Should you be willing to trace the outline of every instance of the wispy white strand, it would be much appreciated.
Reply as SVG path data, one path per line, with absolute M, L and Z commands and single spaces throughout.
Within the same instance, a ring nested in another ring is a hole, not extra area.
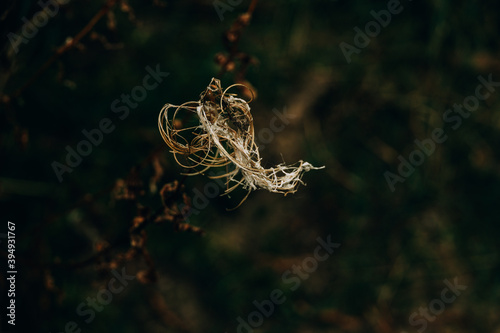
M 260 188 L 277 193 L 294 193 L 299 184 L 304 184 L 301 179 L 304 173 L 314 169 L 321 169 L 325 167 L 315 167 L 309 163 L 301 160 L 293 165 L 280 164 L 272 168 L 262 168 L 260 154 L 254 139 L 253 119 L 250 112 L 250 107 L 245 100 L 226 94 L 227 89 L 223 92 L 219 80 L 213 78 L 210 84 L 197 102 L 191 102 L 178 106 L 168 104 L 161 110 L 159 118 L 159 128 L 163 138 L 175 154 L 197 154 L 191 159 L 197 163 L 192 168 L 200 165 L 205 167 L 203 172 L 212 167 L 228 166 L 232 168 L 226 173 L 228 188 L 225 193 L 230 192 L 240 185 L 249 192 Z M 189 142 L 180 134 L 187 129 L 178 129 L 174 123 L 177 113 L 181 110 L 195 113 L 199 120 L 199 125 L 192 130 L 191 134 L 195 135 L 190 144 L 183 144 Z M 217 96 L 216 101 L 208 100 L 207 96 Z M 173 115 L 169 116 L 169 109 L 175 109 Z M 234 116 L 239 118 L 240 123 L 235 123 Z M 177 162 L 185 167 L 191 167 L 180 163 L 176 157 Z M 229 183 L 235 183 L 235 186 L 229 187 Z M 205 157 L 200 157 L 200 151 Z M 198 174 L 201 172 L 194 172 L 191 174 Z M 229 112 L 238 113 L 233 115 Z

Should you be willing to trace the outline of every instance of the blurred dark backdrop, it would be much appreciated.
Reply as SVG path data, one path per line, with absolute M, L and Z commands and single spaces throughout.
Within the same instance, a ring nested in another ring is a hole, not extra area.
M 327 1 L 230 1 L 69 1 L 43 9 L 43 2 L 21 0 L 4 2 L 0 21 L 2 33 L 0 95 L 0 233 L 7 233 L 7 220 L 16 224 L 16 327 L 18 332 L 238 332 L 290 332 L 500 332 L 498 300 L 500 295 L 499 229 L 500 155 L 496 145 L 500 142 L 500 87 L 490 85 L 490 95 L 465 118 L 452 108 L 475 94 L 481 77 L 500 82 L 499 40 L 500 8 L 496 1 L 449 0 L 431 1 Z M 268 127 L 277 113 L 290 115 L 276 123 L 287 125 L 268 138 L 261 134 L 263 164 L 293 163 L 301 159 L 326 168 L 305 173 L 303 186 L 294 194 L 285 196 L 256 190 L 237 210 L 230 211 L 246 193 L 241 189 L 229 197 L 197 198 L 211 180 L 201 175 L 185 178 L 158 132 L 157 117 L 163 104 L 196 101 L 211 79 L 219 74 L 224 88 L 239 81 L 251 84 L 259 96 L 251 104 L 257 134 Z M 428 140 L 437 127 L 447 136 L 418 167 L 390 187 L 385 177 L 397 177 L 401 158 L 407 160 L 418 147 L 414 140 Z M 315 253 L 318 237 L 342 244 L 326 260 L 318 263 L 296 289 L 283 275 Z M 90 153 L 58 179 L 53 167 L 66 165 L 67 146 L 76 150 L 88 131 L 101 127 L 109 129 Z M 187 221 L 163 216 L 163 205 L 178 208 L 182 192 L 191 197 L 193 209 Z M 266 316 L 253 302 L 264 304 L 276 288 L 287 298 Z M 385 27 L 377 23 L 365 38 L 359 32 L 389 5 L 394 11 Z M 7 305 L 7 241 L 2 239 L 1 297 Z M 145 76 L 160 70 L 155 88 L 143 89 Z M 441 292 L 455 282 L 468 288 L 443 294 L 455 300 L 445 303 Z M 160 189 L 177 180 L 184 188 L 165 193 L 162 203 Z M 247 26 L 238 27 L 238 17 L 250 9 L 252 16 Z M 3 314 L 0 319 L 4 332 L 14 331 Z M 120 289 L 115 274 L 131 276 Z M 235 67 L 220 68 L 231 53 Z M 341 44 L 357 50 L 345 58 Z M 121 94 L 139 96 L 128 105 Z M 234 26 L 237 42 L 227 41 Z M 259 327 L 244 326 L 238 317 Z M 93 297 L 100 302 L 90 311 Z

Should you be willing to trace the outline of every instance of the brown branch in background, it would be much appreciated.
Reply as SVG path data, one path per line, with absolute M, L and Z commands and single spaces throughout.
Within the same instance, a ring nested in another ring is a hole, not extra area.
M 257 96 L 256 91 L 250 83 L 245 80 L 246 71 L 249 65 L 258 63 L 256 59 L 245 53 L 240 51 L 238 45 L 244 30 L 249 24 L 257 4 L 258 0 L 252 0 L 247 11 L 239 16 L 233 23 L 229 29 L 223 34 L 223 40 L 226 51 L 226 53 L 222 52 L 217 53 L 214 60 L 220 67 L 217 78 L 221 78 L 226 72 L 233 72 L 236 68 L 236 61 L 240 64 L 238 70 L 234 75 L 234 82 L 240 84 L 245 85 L 239 87 L 242 93 L 245 97 L 252 98 Z
M 187 177 L 185 175 L 180 181 L 176 181 L 164 185 L 160 193 L 162 200 L 162 206 L 152 213 L 149 209 L 140 205 L 137 201 L 137 195 L 131 196 L 129 200 L 136 202 L 138 211 L 137 216 L 133 217 L 132 225 L 126 232 L 122 232 L 112 244 L 99 245 L 96 252 L 87 258 L 79 261 L 71 262 L 56 262 L 43 266 L 46 267 L 56 267 L 68 269 L 76 269 L 85 267 L 92 264 L 101 264 L 101 266 L 112 268 L 116 266 L 116 262 L 123 262 L 128 261 L 139 255 L 143 257 L 148 267 L 146 271 L 141 271 L 141 276 L 145 284 L 147 280 L 154 283 L 156 274 L 154 270 L 154 264 L 145 246 L 146 236 L 145 228 L 151 224 L 170 223 L 174 231 L 179 232 L 185 232 L 187 231 L 204 236 L 205 232 L 200 228 L 186 223 L 185 217 L 191 207 L 191 200 L 184 192 L 184 187 L 182 184 Z M 127 242 L 131 247 L 124 253 L 118 253 L 113 259 L 106 260 L 105 257 L 110 254 L 113 249 L 127 245 Z M 137 193 L 142 191 L 136 188 L 137 184 L 135 175 L 132 190 Z M 130 174 L 134 175 L 139 171 L 134 167 Z
M 93 204 L 97 199 L 106 195 L 110 195 L 116 199 L 125 199 L 119 198 L 119 193 L 117 188 L 121 180 L 115 180 L 115 182 L 92 194 L 89 193 L 85 194 L 71 206 L 59 213 L 47 217 L 38 226 L 33 234 L 36 235 L 32 243 L 34 248 L 38 249 L 37 251 L 42 252 L 44 239 L 44 230 L 47 230 L 51 224 L 67 215 L 71 212 L 83 206 L 88 206 Z M 129 240 L 129 234 L 125 233 L 118 237 L 112 245 L 100 245 L 96 252 L 87 258 L 76 262 L 64 263 L 58 262 L 51 264 L 42 265 L 25 259 L 26 264 L 31 266 L 52 267 L 63 267 L 69 269 L 81 268 L 96 262 L 101 258 L 109 253 L 113 249 L 121 245 L 126 245 Z M 163 143 L 152 150 L 153 151 L 134 167 L 133 167 L 125 178 L 128 180 L 133 180 L 137 171 L 147 167 L 149 164 L 153 164 L 163 149 Z M 134 191 L 134 184 L 128 184 L 125 179 L 123 185 L 127 192 Z M 156 175 L 158 166 L 154 166 L 156 179 L 150 181 L 155 181 L 155 186 L 161 179 L 161 175 Z M 151 190 L 152 193 L 157 192 Z M 150 182 L 150 189 L 152 187 Z M 127 196 L 131 196 L 129 193 Z
M 252 1 L 249 6 L 249 9 L 247 11 L 248 14 L 252 15 L 256 7 L 258 0 L 252 0 Z
M 68 38 L 64 44 L 58 48 L 54 54 L 34 73 L 23 86 L 15 91 L 11 96 L 11 98 L 16 98 L 20 96 L 24 90 L 25 90 L 29 87 L 38 79 L 40 75 L 48 69 L 52 63 L 56 60 L 63 54 L 78 44 L 81 39 L 91 31 L 91 30 L 100 19 L 108 13 L 111 8 L 115 5 L 117 0 L 107 0 L 103 7 L 99 11 L 79 33 L 73 38 Z M 6 99 L 9 101 L 9 98 Z
M 9 7 L 10 8 L 5 9 L 3 13 L 0 16 L 0 22 L 1 22 L 5 21 L 7 17 L 15 6 L 17 1 L 12 1 L 12 2 Z
M 108 186 L 93 194 L 86 194 L 73 205 L 60 214 L 49 216 L 35 229 L 33 245 L 37 252 L 43 253 L 42 236 L 50 224 L 64 217 L 74 210 L 85 205 L 90 205 L 98 198 L 109 193 L 114 200 L 124 200 L 134 202 L 137 208 L 137 215 L 131 219 L 131 227 L 123 230 L 112 242 L 99 242 L 95 247 L 95 252 L 83 259 L 72 261 L 64 261 L 56 260 L 51 263 L 43 263 L 37 262 L 28 257 L 21 256 L 17 258 L 26 265 L 44 270 L 57 268 L 71 270 L 83 268 L 96 263 L 101 269 L 106 267 L 111 269 L 119 262 L 125 262 L 142 255 L 149 269 L 140 272 L 143 281 L 154 281 L 154 265 L 141 239 L 145 230 L 149 225 L 165 223 L 170 225 L 175 232 L 190 232 L 203 236 L 206 232 L 201 228 L 187 223 L 185 219 L 191 208 L 191 198 L 185 193 L 183 184 L 188 176 L 164 185 L 159 193 L 155 188 L 162 179 L 163 167 L 158 160 L 158 156 L 163 150 L 163 144 L 158 146 L 138 164 L 132 168 L 123 181 L 117 180 L 114 185 Z M 154 211 L 141 205 L 138 200 L 144 193 L 147 184 L 150 194 L 160 195 L 163 205 Z M 148 183 L 140 181 L 139 172 L 149 166 L 150 166 L 154 174 Z M 113 251 L 128 244 L 130 248 L 124 253 L 111 254 Z M 7 252 L 0 249 L 0 257 L 7 258 Z

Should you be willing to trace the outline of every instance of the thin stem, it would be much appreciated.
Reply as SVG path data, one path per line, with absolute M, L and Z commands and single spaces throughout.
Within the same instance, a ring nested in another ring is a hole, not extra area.
M 72 48 L 87 34 L 88 34 L 95 25 L 102 17 L 108 13 L 110 9 L 114 6 L 117 0 L 107 0 L 103 7 L 99 11 L 79 33 L 73 38 L 68 39 L 63 45 L 58 48 L 55 52 L 28 80 L 22 87 L 18 89 L 13 93 L 11 97 L 16 98 L 18 97 L 39 78 L 41 74 L 47 70 L 60 56 Z

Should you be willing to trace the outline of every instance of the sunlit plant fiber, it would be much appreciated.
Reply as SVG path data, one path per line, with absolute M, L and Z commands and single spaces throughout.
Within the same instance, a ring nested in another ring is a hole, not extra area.
M 226 173 L 209 178 L 227 178 L 225 194 L 229 193 L 240 185 L 249 191 L 242 201 L 243 202 L 251 191 L 260 188 L 273 192 L 286 194 L 295 192 L 300 183 L 304 184 L 301 178 L 304 173 L 313 169 L 319 169 L 324 167 L 315 167 L 309 163 L 301 160 L 293 165 L 280 164 L 272 168 L 262 168 L 258 147 L 255 142 L 253 120 L 248 102 L 234 94 L 226 93 L 230 88 L 244 85 L 236 84 L 223 90 L 219 79 L 212 78 L 211 82 L 205 91 L 201 93 L 199 101 L 187 102 L 179 106 L 167 104 L 163 107 L 159 115 L 158 122 L 160 132 L 164 140 L 169 147 L 179 165 L 188 169 L 194 170 L 186 175 L 204 174 L 209 168 L 226 167 Z M 198 121 L 192 126 L 184 127 L 191 115 L 196 115 Z M 182 162 L 178 157 L 179 154 L 187 157 L 187 163 Z

